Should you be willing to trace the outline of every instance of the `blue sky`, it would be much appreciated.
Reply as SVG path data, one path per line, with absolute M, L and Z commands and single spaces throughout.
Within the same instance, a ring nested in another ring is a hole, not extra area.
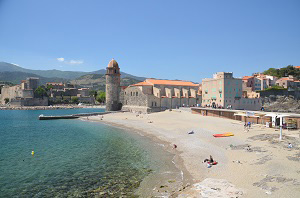
M 234 76 L 239 77 L 261 71 L 271 67 L 279 67 L 289 65 L 300 65 L 300 1 L 296 0 L 199 0 L 176 1 L 172 0 L 125 0 L 116 1 L 84 0 L 0 0 L 0 61 L 15 63 L 23 67 L 31 69 L 54 69 L 78 71 L 92 71 L 105 68 L 112 57 L 118 61 L 122 71 L 139 76 L 172 79 L 192 80 L 198 82 L 203 78 L 211 77 L 213 73 L 220 71 L 234 72 Z

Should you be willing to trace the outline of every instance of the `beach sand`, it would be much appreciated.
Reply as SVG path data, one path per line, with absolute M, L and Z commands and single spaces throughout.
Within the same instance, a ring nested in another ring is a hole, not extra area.
M 172 151 L 178 155 L 177 163 L 183 171 L 186 179 L 183 186 L 169 196 L 176 197 L 289 197 L 300 197 L 300 146 L 299 131 L 283 131 L 283 141 L 278 141 L 279 137 L 279 131 L 271 128 L 267 128 L 261 125 L 253 125 L 249 131 L 244 131 L 244 126 L 243 122 L 228 119 L 204 116 L 185 111 L 174 110 L 156 113 L 139 115 L 127 112 L 121 112 L 98 116 L 89 117 L 89 121 L 98 121 L 117 126 L 121 126 L 139 131 L 148 136 L 153 138 L 154 141 L 162 141 L 166 145 L 166 150 Z M 207 164 L 202 162 L 204 159 L 209 158 L 210 154 L 219 163 L 211 168 L 207 168 Z M 234 136 L 222 138 L 216 138 L 211 135 L 223 132 L 233 132 Z M 292 149 L 287 148 L 289 141 L 294 145 Z M 172 149 L 174 143 L 177 145 L 177 149 Z M 195 134 L 187 134 L 193 130 Z M 246 149 L 249 144 L 251 151 Z

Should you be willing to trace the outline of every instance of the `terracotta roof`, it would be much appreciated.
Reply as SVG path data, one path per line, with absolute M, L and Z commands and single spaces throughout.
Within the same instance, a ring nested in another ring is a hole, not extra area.
M 161 85 L 166 85 L 181 86 L 193 86 L 198 87 L 199 85 L 200 84 L 196 84 L 191 82 L 186 81 L 174 80 L 167 80 L 151 79 L 146 79 L 146 82 L 153 84 L 152 85 L 156 84 Z
M 146 82 L 141 82 L 137 83 L 132 85 L 133 86 L 152 86 L 153 84 Z
M 293 80 L 287 77 L 283 77 L 277 80 L 286 80 L 293 81 Z
M 300 69 L 300 66 L 294 66 L 294 68 Z
M 252 76 L 245 76 L 241 79 L 243 80 L 247 80 L 254 77 Z
M 58 85 L 64 85 L 62 83 L 54 82 L 49 82 L 45 84 Z

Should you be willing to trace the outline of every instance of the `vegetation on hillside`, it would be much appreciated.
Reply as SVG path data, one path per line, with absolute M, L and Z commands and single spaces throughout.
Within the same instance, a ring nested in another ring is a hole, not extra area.
M 288 66 L 278 69 L 274 68 L 270 68 L 267 70 L 263 72 L 263 74 L 268 75 L 279 77 L 279 78 L 284 77 L 291 75 L 292 75 L 298 79 L 300 79 L 300 69 L 298 69 L 291 65 L 288 65 Z
M 44 77 L 34 74 L 30 73 L 18 72 L 0 72 L 0 82 L 4 82 L 7 84 L 12 84 L 10 85 L 16 84 L 20 84 L 22 80 L 26 80 L 26 78 L 31 77 L 35 77 L 40 78 L 40 82 L 41 84 L 45 84 L 48 82 L 65 82 L 69 81 L 67 79 L 52 77 L 54 78 L 48 78 Z
M 76 79 L 71 81 L 71 84 L 74 84 L 79 87 L 87 87 L 93 90 L 105 91 L 106 80 L 105 75 L 99 74 L 89 74 L 80 77 Z M 121 78 L 121 82 L 120 80 L 121 86 L 126 86 L 140 82 L 140 81 L 135 79 L 126 77 L 127 78 Z M 96 100 L 96 97 L 95 98 Z

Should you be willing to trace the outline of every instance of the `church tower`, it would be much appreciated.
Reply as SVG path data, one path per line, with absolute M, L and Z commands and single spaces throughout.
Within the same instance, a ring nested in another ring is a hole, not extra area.
M 106 111 L 116 111 L 121 109 L 121 105 L 119 100 L 120 88 L 120 69 L 117 62 L 113 59 L 109 62 L 109 63 L 106 69 Z

